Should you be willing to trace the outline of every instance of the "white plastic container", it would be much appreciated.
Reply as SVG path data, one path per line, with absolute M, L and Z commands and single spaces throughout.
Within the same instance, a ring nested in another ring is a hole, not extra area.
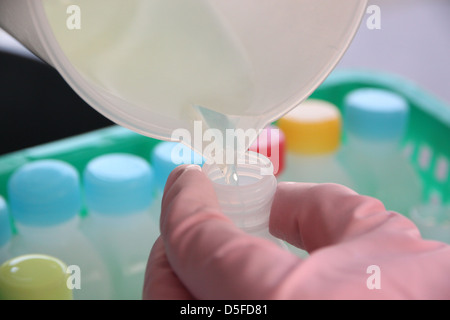
M 12 250 L 13 256 L 36 253 L 50 255 L 63 261 L 66 265 L 79 267 L 80 276 L 74 285 L 74 298 L 84 300 L 109 299 L 111 295 L 110 279 L 106 267 L 103 263 L 100 256 L 91 243 L 79 230 L 79 211 L 81 207 L 81 196 L 78 172 L 70 165 L 64 162 L 55 160 L 40 160 L 24 165 L 13 174 L 8 183 L 9 200 L 10 208 L 18 233 Z
M 340 111 L 336 106 L 326 101 L 314 99 L 309 99 L 290 112 L 278 121 L 278 125 L 286 136 L 287 156 L 285 172 L 279 177 L 279 181 L 307 182 L 316 183 L 336 183 L 344 185 L 351 188 L 353 184 L 352 180 L 346 171 L 337 160 L 337 155 L 341 146 L 341 133 L 342 123 Z
M 184 128 L 194 134 L 194 121 L 203 119 L 195 107 L 199 106 L 228 116 L 233 127 L 262 129 L 300 103 L 314 91 L 336 65 L 346 50 L 358 28 L 366 7 L 367 0 L 346 0 L 345 4 L 335 0 L 260 1 L 220 0 L 130 0 L 125 2 L 120 0 L 1 0 L 0 5 L 0 26 L 56 69 L 69 84 L 87 103 L 114 122 L 145 135 L 169 141 L 175 129 Z
M 409 106 L 407 101 L 399 95 L 386 90 L 371 88 L 363 88 L 349 93 L 344 102 L 344 122 L 347 135 L 347 142 L 340 156 L 340 160 L 350 173 L 355 182 L 355 190 L 362 194 L 372 196 L 382 201 L 388 210 L 396 211 L 407 216 L 412 207 L 418 205 L 422 202 L 422 184 L 411 164 L 403 154 L 401 147 L 408 123 L 409 117 Z
M 153 201 L 154 173 L 149 163 L 142 158 L 131 154 L 118 153 L 100 156 L 90 161 L 84 172 L 84 183 L 85 197 L 88 215 L 83 225 L 83 230 L 94 243 L 102 255 L 111 273 L 114 293 L 111 299 L 130 300 L 141 300 L 144 280 L 144 275 L 149 254 L 154 243 L 159 234 L 159 228 L 151 218 L 149 212 Z
M 0 265 L 11 257 L 10 250 L 11 245 L 12 233 L 9 215 L 7 204 L 4 198 L 0 196 Z
M 239 228 L 252 235 L 264 238 L 273 242 L 282 248 L 287 249 L 286 244 L 281 240 L 271 235 L 268 228 L 271 207 L 273 199 L 277 186 L 277 181 L 273 173 L 273 166 L 270 160 L 266 157 L 257 153 L 249 152 L 236 169 L 239 176 L 239 185 L 231 185 L 227 184 L 221 170 L 218 166 L 205 163 L 202 169 L 205 174 L 211 179 L 221 208 L 224 214 L 228 216 L 235 224 Z

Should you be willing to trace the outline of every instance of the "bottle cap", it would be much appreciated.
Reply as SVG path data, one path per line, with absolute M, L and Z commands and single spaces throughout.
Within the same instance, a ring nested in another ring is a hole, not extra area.
M 152 151 L 151 158 L 151 162 L 155 170 L 156 183 L 159 189 L 163 190 L 168 177 L 170 174 L 177 166 L 185 164 L 196 164 L 202 166 L 205 161 L 202 156 L 188 147 L 181 143 L 175 142 L 169 142 L 163 141 L 157 144 Z
M 135 155 L 122 153 L 114 153 L 97 157 L 89 162 L 84 172 L 84 184 L 86 205 L 89 211 L 101 214 L 116 215 L 122 215 L 146 210 L 151 204 L 153 200 L 154 180 L 154 175 L 153 170 L 148 162 L 142 158 Z
M 385 140 L 402 138 L 405 132 L 407 125 L 409 113 L 409 107 L 408 103 L 404 98 L 397 94 L 384 89 L 366 88 L 362 88 L 351 92 L 347 95 L 344 101 L 344 120 L 347 131 L 352 134 L 365 139 L 378 140 Z
M 53 225 L 65 222 L 76 216 L 79 212 L 81 207 L 81 195 L 79 177 L 78 173 L 74 167 L 67 163 L 57 160 L 40 160 L 21 166 L 11 177 L 8 184 L 10 210 L 13 217 L 16 221 L 24 225 L 45 226 Z
M 73 300 L 72 292 L 67 283 L 69 275 L 67 272 L 67 266 L 60 260 L 47 255 L 33 254 L 15 257 L 7 261 L 0 266 L 0 300 Z
M 0 247 L 1 247 L 7 244 L 10 240 L 12 235 L 11 228 L 10 220 L 8 211 L 7 204 L 4 198 L 0 196 Z
M 341 138 L 341 117 L 339 109 L 334 105 L 326 101 L 315 99 L 309 99 L 298 106 L 279 120 L 277 124 L 286 136 L 287 151 L 292 153 L 309 154 L 321 154 L 330 153 L 336 151 L 340 144 Z
M 282 173 L 284 168 L 285 150 L 285 136 L 283 132 L 276 126 L 270 125 L 261 132 L 256 140 L 248 150 L 259 153 L 265 156 L 272 162 L 274 169 L 274 175 L 277 176 Z

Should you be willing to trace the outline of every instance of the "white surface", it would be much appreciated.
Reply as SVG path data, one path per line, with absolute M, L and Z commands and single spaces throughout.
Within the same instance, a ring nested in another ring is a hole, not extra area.
M 370 14 L 365 15 L 359 30 L 350 47 L 341 61 L 337 68 L 354 67 L 360 67 L 392 72 L 411 80 L 450 105 L 450 0 L 369 0 L 369 5 L 379 5 L 381 12 L 381 30 L 370 30 L 366 24 Z

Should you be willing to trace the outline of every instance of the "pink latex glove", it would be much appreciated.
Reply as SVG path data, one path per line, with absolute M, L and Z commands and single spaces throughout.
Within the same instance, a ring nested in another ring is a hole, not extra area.
M 264 239 L 250 236 L 237 228 L 221 212 L 211 183 L 198 166 L 180 166 L 173 171 L 167 182 L 162 204 L 161 235 L 153 247 L 148 262 L 143 293 L 143 299 L 230 299 L 262 300 L 269 299 L 450 299 L 450 246 L 439 242 L 423 240 L 414 224 L 403 216 L 397 213 L 386 211 L 382 203 L 376 199 L 360 195 L 345 187 L 333 184 L 322 184 L 280 183 L 272 206 L 270 228 L 272 234 L 308 251 L 311 256 L 302 259 Z M 379 282 L 371 281 L 377 272 Z M 368 289 L 374 284 L 379 284 L 380 288 Z M 373 273 L 372 265 L 379 269 Z

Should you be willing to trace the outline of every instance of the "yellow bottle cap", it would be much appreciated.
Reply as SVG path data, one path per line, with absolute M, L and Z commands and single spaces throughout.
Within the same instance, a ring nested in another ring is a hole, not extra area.
M 308 99 L 288 113 L 277 122 L 278 127 L 284 132 L 286 139 L 286 147 L 288 152 L 304 154 L 321 154 L 330 153 L 334 151 L 339 147 L 341 139 L 341 133 L 342 121 L 339 109 L 333 104 L 326 101 L 315 99 Z
M 50 256 L 38 254 L 30 254 L 21 256 L 8 260 L 0 266 L 0 300 L 73 300 L 72 290 L 68 287 L 67 282 L 69 275 L 66 271 L 68 267 L 58 259 Z

